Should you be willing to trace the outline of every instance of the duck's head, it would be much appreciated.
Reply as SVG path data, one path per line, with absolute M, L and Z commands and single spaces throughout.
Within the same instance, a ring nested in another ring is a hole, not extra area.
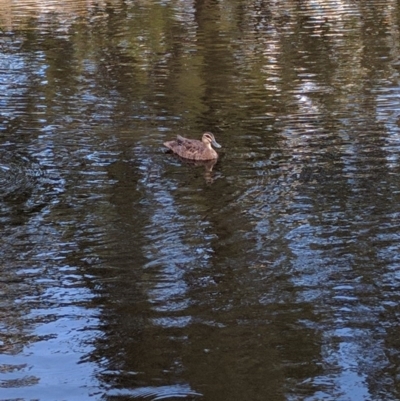
M 216 142 L 214 135 L 210 132 L 205 132 L 202 137 L 202 142 L 208 146 L 212 145 L 216 148 L 221 148 L 221 145 Z

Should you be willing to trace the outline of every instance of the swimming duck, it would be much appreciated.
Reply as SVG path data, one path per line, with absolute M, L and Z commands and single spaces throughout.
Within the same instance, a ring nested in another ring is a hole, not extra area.
M 168 141 L 164 143 L 164 147 L 165 146 L 178 155 L 183 158 L 193 160 L 213 160 L 218 158 L 217 152 L 213 149 L 211 145 L 212 145 L 216 148 L 222 148 L 216 141 L 214 135 L 210 132 L 205 132 L 202 137 L 201 142 L 200 140 L 188 139 L 178 135 L 176 140 L 172 141 Z

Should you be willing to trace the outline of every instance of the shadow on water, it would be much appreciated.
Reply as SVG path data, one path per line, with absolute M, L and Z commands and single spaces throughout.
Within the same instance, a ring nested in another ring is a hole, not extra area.
M 30 215 L 39 212 L 49 204 L 56 191 L 62 191 L 62 188 L 53 187 L 57 184 L 57 177 L 53 177 L 43 170 L 39 164 L 32 161 L 27 157 L 19 154 L 3 147 L 0 151 L 0 219 L 3 224 L 24 224 L 28 220 Z
M 171 155 L 169 156 L 179 162 L 178 166 L 181 165 L 186 166 L 190 168 L 198 168 L 203 167 L 204 175 L 204 179 L 206 183 L 211 184 L 213 183 L 215 179 L 213 169 L 217 162 L 217 159 L 204 161 L 186 159 L 174 154 L 167 150 L 166 154 Z
M 203 400 L 393 400 L 399 398 L 399 358 L 397 301 L 399 297 L 399 107 L 398 65 L 399 7 L 396 2 L 303 1 L 270 2 L 246 1 L 120 1 L 14 2 L 0 0 L 0 222 L 2 229 L 0 295 L 0 388 L 3 399 Z M 162 143 L 173 135 L 203 132 L 212 128 L 223 146 L 218 162 L 192 163 L 165 153 Z

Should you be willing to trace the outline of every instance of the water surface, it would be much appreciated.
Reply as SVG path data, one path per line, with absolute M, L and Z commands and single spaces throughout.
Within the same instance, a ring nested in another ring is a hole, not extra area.
M 1 1 L 0 6 L 0 217 L 2 232 L 0 247 L 0 399 L 9 400 L 252 400 L 399 400 L 400 357 L 398 301 L 400 297 L 400 202 L 399 65 L 400 9 L 396 1 L 178 1 Z M 178 134 L 195 138 L 210 129 L 223 146 L 215 167 L 194 166 L 165 153 L 162 143 Z

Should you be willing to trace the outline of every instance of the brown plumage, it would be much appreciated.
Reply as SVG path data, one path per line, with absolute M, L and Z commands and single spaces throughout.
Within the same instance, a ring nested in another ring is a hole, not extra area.
M 210 132 L 205 132 L 202 137 L 201 142 L 200 140 L 188 139 L 178 135 L 176 140 L 172 141 L 168 141 L 163 144 L 168 148 L 174 153 L 178 155 L 183 158 L 193 160 L 213 160 L 218 158 L 217 152 L 213 149 L 211 145 L 212 145 L 216 148 L 222 147 L 216 141 L 214 135 Z

